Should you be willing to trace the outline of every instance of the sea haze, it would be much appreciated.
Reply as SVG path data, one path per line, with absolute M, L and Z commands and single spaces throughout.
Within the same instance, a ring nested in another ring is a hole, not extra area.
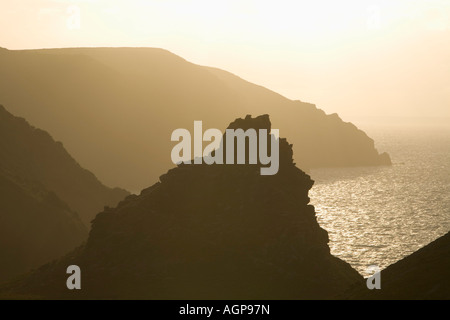
M 310 192 L 311 202 L 316 208 L 318 223 L 329 232 L 331 253 L 348 262 L 364 276 L 370 275 L 367 269 L 369 265 L 377 265 L 382 269 L 412 253 L 448 232 L 450 228 L 450 128 L 408 128 L 381 127 L 364 129 L 376 142 L 377 149 L 382 152 L 387 152 L 392 156 L 393 167 L 373 167 L 316 169 L 309 172 L 316 183 Z

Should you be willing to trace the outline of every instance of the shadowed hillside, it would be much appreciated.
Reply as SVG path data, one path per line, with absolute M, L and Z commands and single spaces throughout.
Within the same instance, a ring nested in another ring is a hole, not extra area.
M 90 172 L 84 169 L 69 155 L 60 142 L 55 142 L 47 132 L 30 126 L 24 119 L 13 116 L 0 104 L 0 172 L 4 172 L 14 179 L 36 182 L 47 190 L 54 193 L 73 210 L 78 213 L 86 226 L 90 227 L 90 222 L 105 205 L 115 205 L 127 195 L 126 191 L 119 189 L 111 189 L 106 187 Z
M 61 256 L 82 243 L 87 238 L 90 221 L 107 205 L 115 205 L 129 193 L 120 189 L 110 189 L 101 184 L 92 173 L 80 167 L 59 142 L 55 142 L 47 132 L 30 126 L 24 119 L 13 116 L 0 104 L 0 275 L 0 281 L 4 281 L 27 271 L 44 263 Z
M 100 179 L 109 185 L 119 185 L 134 191 L 157 179 L 159 173 L 170 169 L 171 132 L 179 127 L 192 130 L 193 120 L 203 120 L 205 128 L 222 128 L 226 126 L 226 119 L 235 118 L 243 114 L 271 114 L 274 128 L 280 129 L 283 136 L 288 136 L 301 152 L 297 153 L 295 161 L 303 169 L 316 167 L 374 165 L 390 164 L 389 155 L 379 155 L 375 149 L 373 140 L 352 124 L 343 122 L 336 114 L 328 115 L 311 104 L 289 100 L 267 89 L 250 83 L 222 70 L 195 65 L 165 50 L 146 48 L 84 48 L 25 51 L 0 50 L 0 98 L 16 114 L 24 117 L 36 125 L 47 129 L 57 139 L 63 141 L 68 150 L 84 166 L 96 173 Z
M 82 243 L 87 237 L 88 231 L 79 218 L 70 208 L 53 193 L 46 190 L 39 184 L 21 180 L 15 180 L 6 176 L 0 169 L 0 193 L 1 197 L 0 206 L 0 281 L 4 281 L 27 271 L 44 263 L 61 256 Z
M 284 139 L 280 139 L 280 171 L 274 176 L 261 176 L 260 165 L 180 165 L 160 177 L 160 181 L 137 195 L 129 196 L 114 209 L 107 208 L 95 218 L 87 243 L 59 261 L 44 266 L 19 281 L 3 286 L 1 291 L 4 296 L 17 297 L 23 295 L 44 298 L 181 299 L 296 299 L 333 298 L 345 288 L 362 280 L 361 276 L 346 263 L 331 255 L 328 245 L 328 234 L 317 223 L 313 206 L 309 205 L 308 193 L 313 184 L 309 176 L 294 165 L 292 146 Z M 65 288 L 66 268 L 74 264 L 80 266 L 82 271 L 82 291 L 70 291 Z M 268 116 L 236 120 L 229 128 L 271 129 Z

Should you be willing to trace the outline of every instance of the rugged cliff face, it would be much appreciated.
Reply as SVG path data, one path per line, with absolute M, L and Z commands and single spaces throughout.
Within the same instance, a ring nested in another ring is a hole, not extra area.
M 377 290 L 369 291 L 364 285 L 356 286 L 341 297 L 348 299 L 376 299 L 415 300 L 450 300 L 450 233 L 447 234 L 407 257 L 390 266 L 381 272 L 381 290 Z
M 62 141 L 73 156 L 108 185 L 124 187 L 132 191 L 140 190 L 159 177 L 160 173 L 172 167 L 169 156 L 171 151 L 170 135 L 176 128 L 191 128 L 194 120 L 201 120 L 210 128 L 224 128 L 228 124 L 227 119 L 234 119 L 245 114 L 270 114 L 273 125 L 297 147 L 295 162 L 304 170 L 315 167 L 366 166 L 391 164 L 388 154 L 380 155 L 375 148 L 373 140 L 355 126 L 340 119 L 337 114 L 328 115 L 313 104 L 289 100 L 274 92 L 246 81 L 225 71 L 193 64 L 165 50 L 150 48 L 81 48 L 77 49 L 10 51 L 6 50 L 0 51 L 0 102 L 8 106 L 12 112 L 49 131 L 55 139 Z
M 124 190 L 116 189 L 111 189 L 105 186 L 90 172 L 82 168 L 69 154 L 60 142 L 55 142 L 47 132 L 30 126 L 24 119 L 13 116 L 0 104 L 0 171 L 5 173 L 14 180 L 23 180 L 37 183 L 47 190 L 53 192 L 73 210 L 77 212 L 86 226 L 90 227 L 90 221 L 107 205 L 115 205 L 130 193 Z
M 3 294 L 75 299 L 80 298 L 194 299 L 297 299 L 332 298 L 354 283 L 362 281 L 362 277 L 346 263 L 331 255 L 328 245 L 328 234 L 317 223 L 313 206 L 309 205 L 308 192 L 314 183 L 309 176 L 296 167 L 292 160 L 292 146 L 284 139 L 280 139 L 280 170 L 275 176 L 261 176 L 260 165 L 180 165 L 160 177 L 160 181 L 137 195 L 129 196 L 114 209 L 108 208 L 97 216 L 86 244 L 59 261 L 43 266 L 20 281 L 3 287 Z M 73 264 L 80 266 L 82 271 L 82 291 L 65 290 L 66 268 Z M 236 120 L 230 127 L 240 128 L 271 129 L 268 116 Z

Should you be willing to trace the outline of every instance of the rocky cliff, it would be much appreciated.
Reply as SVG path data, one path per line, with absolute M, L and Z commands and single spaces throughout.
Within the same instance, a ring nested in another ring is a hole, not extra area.
M 261 176 L 260 165 L 180 165 L 160 177 L 160 181 L 137 195 L 129 196 L 115 208 L 107 208 L 95 218 L 89 238 L 86 244 L 59 261 L 45 265 L 22 280 L 5 286 L 1 290 L 3 295 L 19 297 L 23 295 L 46 298 L 131 299 L 294 299 L 333 298 L 345 288 L 362 281 L 362 277 L 346 263 L 330 254 L 327 232 L 320 227 L 316 220 L 314 207 L 309 204 L 308 192 L 313 184 L 311 178 L 294 165 L 292 146 L 284 139 L 280 139 L 280 171 L 274 176 Z M 73 264 L 80 266 L 82 271 L 82 291 L 70 291 L 65 288 L 66 268 Z M 235 121 L 229 128 L 271 129 L 268 115 L 256 118 L 249 117 Z
M 152 48 L 80 48 L 70 49 L 13 51 L 4 50 L 0 52 L 0 102 L 8 106 L 12 112 L 49 131 L 55 139 L 63 142 L 72 155 L 86 167 L 93 171 L 107 185 L 124 187 L 132 191 L 139 191 L 172 166 L 169 156 L 171 151 L 170 136 L 173 130 L 180 128 L 191 129 L 195 120 L 202 120 L 207 128 L 224 128 L 228 124 L 226 119 L 233 119 L 245 114 L 270 114 L 273 125 L 297 147 L 295 161 L 303 170 L 318 167 L 353 166 L 366 166 L 390 164 L 389 155 L 379 154 L 374 145 L 374 141 L 354 125 L 344 121 L 336 114 L 327 115 L 313 104 L 290 100 L 265 88 L 248 82 L 226 71 L 195 65 L 165 50 Z

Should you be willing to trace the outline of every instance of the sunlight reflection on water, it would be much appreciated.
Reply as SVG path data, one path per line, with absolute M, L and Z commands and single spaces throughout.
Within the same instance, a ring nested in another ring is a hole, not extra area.
M 390 167 L 374 167 L 323 169 L 315 169 L 309 172 L 316 183 L 310 192 L 311 202 L 316 208 L 318 223 L 329 232 L 331 253 L 348 262 L 364 276 L 368 276 L 367 269 L 371 264 L 384 268 L 410 254 L 448 232 L 450 228 L 450 131 L 418 132 L 393 131 L 369 132 L 375 140 L 378 149 L 390 153 L 394 165 Z

